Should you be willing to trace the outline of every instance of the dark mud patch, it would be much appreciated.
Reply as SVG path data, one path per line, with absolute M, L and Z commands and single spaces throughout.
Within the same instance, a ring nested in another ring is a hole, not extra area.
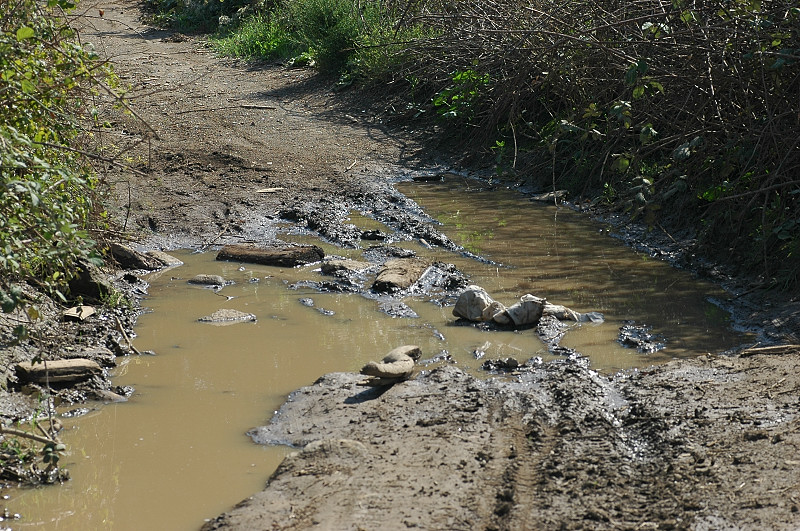
M 635 349 L 640 353 L 647 354 L 656 352 L 666 347 L 666 339 L 659 334 L 653 334 L 651 326 L 637 324 L 631 321 L 624 324 L 619 330 L 618 342 L 625 347 Z

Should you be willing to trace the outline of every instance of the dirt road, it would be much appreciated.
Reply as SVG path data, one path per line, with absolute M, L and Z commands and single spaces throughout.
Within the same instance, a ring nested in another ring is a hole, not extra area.
M 208 529 L 326 528 L 525 529 L 795 529 L 800 527 L 800 401 L 800 352 L 796 347 L 672 363 L 649 371 L 606 378 L 576 360 L 536 367 L 518 376 L 481 381 L 451 367 L 440 368 L 378 394 L 356 386 L 357 375 L 328 375 L 311 387 L 296 392 L 270 426 L 253 430 L 256 440 L 286 442 L 304 449 L 288 458 L 269 481 L 267 488 L 207 525 Z M 312 227 L 345 245 L 348 235 L 337 228 L 351 207 L 384 207 L 394 201 L 388 182 L 393 174 L 432 167 L 412 137 L 394 134 L 381 125 L 381 115 L 347 95 L 334 94 L 331 83 L 306 70 L 274 65 L 252 65 L 216 58 L 201 41 L 143 26 L 137 2 L 81 4 L 90 16 L 83 38 L 112 60 L 122 81 L 131 86 L 129 97 L 134 116 L 106 109 L 104 140 L 137 168 L 138 174 L 108 168 L 107 178 L 114 184 L 115 218 L 150 246 L 173 247 L 274 240 L 274 222 L 284 211 L 318 216 Z

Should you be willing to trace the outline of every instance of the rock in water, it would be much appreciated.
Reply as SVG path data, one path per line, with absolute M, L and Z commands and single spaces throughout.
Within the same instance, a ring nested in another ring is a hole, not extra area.
M 373 291 L 381 293 L 392 293 L 408 288 L 418 281 L 429 266 L 429 263 L 419 258 L 400 258 L 387 261 L 375 280 L 372 287 Z
M 221 309 L 214 312 L 210 315 L 199 318 L 197 321 L 220 325 L 237 323 L 238 322 L 256 322 L 257 320 L 255 315 L 231 309 Z
M 268 248 L 260 248 L 248 245 L 225 245 L 219 252 L 216 259 L 282 267 L 294 267 L 320 261 L 325 257 L 322 249 L 313 245 L 304 245 Z
M 421 355 L 421 350 L 418 346 L 412 345 L 407 345 L 395 348 L 391 351 L 383 358 L 381 362 L 370 362 L 363 367 L 360 372 L 365 375 L 381 378 L 400 379 L 408 378 L 413 373 L 414 365 Z
M 349 274 L 356 273 L 365 269 L 369 268 L 372 264 L 368 262 L 351 260 L 349 259 L 334 259 L 322 263 L 321 268 L 322 274 L 335 276 L 341 274 Z
M 157 260 L 166 267 L 173 267 L 183 265 L 183 261 L 171 255 L 161 251 L 155 250 L 149 250 L 146 254 L 152 257 Z
M 506 309 L 501 303 L 494 301 L 482 287 L 475 285 L 469 285 L 460 295 L 453 310 L 454 316 L 476 322 L 481 321 L 488 321 L 493 319 L 495 315 L 502 313 Z
M 116 243 L 110 243 L 110 250 L 113 257 L 120 265 L 123 269 L 130 270 L 155 270 L 163 267 L 163 263 L 155 257 L 142 253 L 122 244 Z
M 516 326 L 525 326 L 534 325 L 538 323 L 543 313 L 545 300 L 526 293 L 519 302 L 507 308 L 505 313 Z M 500 322 L 495 318 L 495 322 Z
M 583 321 L 582 315 L 581 314 L 562 305 L 557 305 L 549 303 L 545 303 L 543 313 L 549 315 L 553 316 L 560 320 L 570 320 L 578 322 Z
M 187 282 L 193 284 L 216 287 L 222 287 L 229 283 L 220 275 L 203 274 L 199 274 L 194 277 Z

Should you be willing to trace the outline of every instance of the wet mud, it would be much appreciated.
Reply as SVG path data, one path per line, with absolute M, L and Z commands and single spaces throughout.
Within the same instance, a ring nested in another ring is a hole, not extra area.
M 573 359 L 535 365 L 511 378 L 478 379 L 452 366 L 422 372 L 416 379 L 380 389 L 360 387 L 358 374 L 331 374 L 292 394 L 269 425 L 250 430 L 249 435 L 260 444 L 287 444 L 297 448 L 268 480 L 266 489 L 206 525 L 204 529 L 250 529 L 270 525 L 283 529 L 302 529 L 318 526 L 343 529 L 383 527 L 437 529 L 787 529 L 800 525 L 796 452 L 800 443 L 800 421 L 797 417 L 799 348 L 747 351 L 737 356 L 709 356 L 606 378 L 589 368 L 585 360 Z M 771 379 L 775 372 L 784 376 L 776 382 Z

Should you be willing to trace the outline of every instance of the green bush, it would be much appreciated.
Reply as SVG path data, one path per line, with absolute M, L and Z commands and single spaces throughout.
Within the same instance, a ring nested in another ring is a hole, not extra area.
M 96 259 L 95 243 L 89 236 L 90 229 L 104 220 L 98 198 L 98 182 L 87 159 L 77 146 L 85 131 L 81 121 L 92 120 L 92 109 L 86 104 L 93 88 L 110 73 L 96 55 L 80 46 L 56 9 L 71 7 L 67 0 L 51 1 L 47 7 L 34 0 L 5 1 L 0 25 L 0 300 L 4 313 L 25 304 L 16 282 L 23 280 L 33 281 L 60 296 L 79 259 Z
M 289 3 L 289 8 L 299 39 L 309 48 L 320 70 L 324 72 L 337 72 L 343 69 L 354 52 L 362 34 L 361 13 L 353 0 L 294 0 Z M 365 3 L 365 11 L 371 10 L 371 4 Z
M 168 26 L 181 31 L 190 31 L 213 32 L 218 28 L 220 16 L 235 16 L 240 9 L 248 8 L 254 3 L 250 0 L 148 0 L 148 4 L 153 13 L 150 21 L 158 25 Z
M 303 47 L 290 36 L 285 20 L 277 11 L 269 15 L 259 13 L 244 20 L 241 25 L 212 38 L 211 41 L 215 49 L 222 54 L 250 59 L 267 59 L 291 57 L 304 51 Z

